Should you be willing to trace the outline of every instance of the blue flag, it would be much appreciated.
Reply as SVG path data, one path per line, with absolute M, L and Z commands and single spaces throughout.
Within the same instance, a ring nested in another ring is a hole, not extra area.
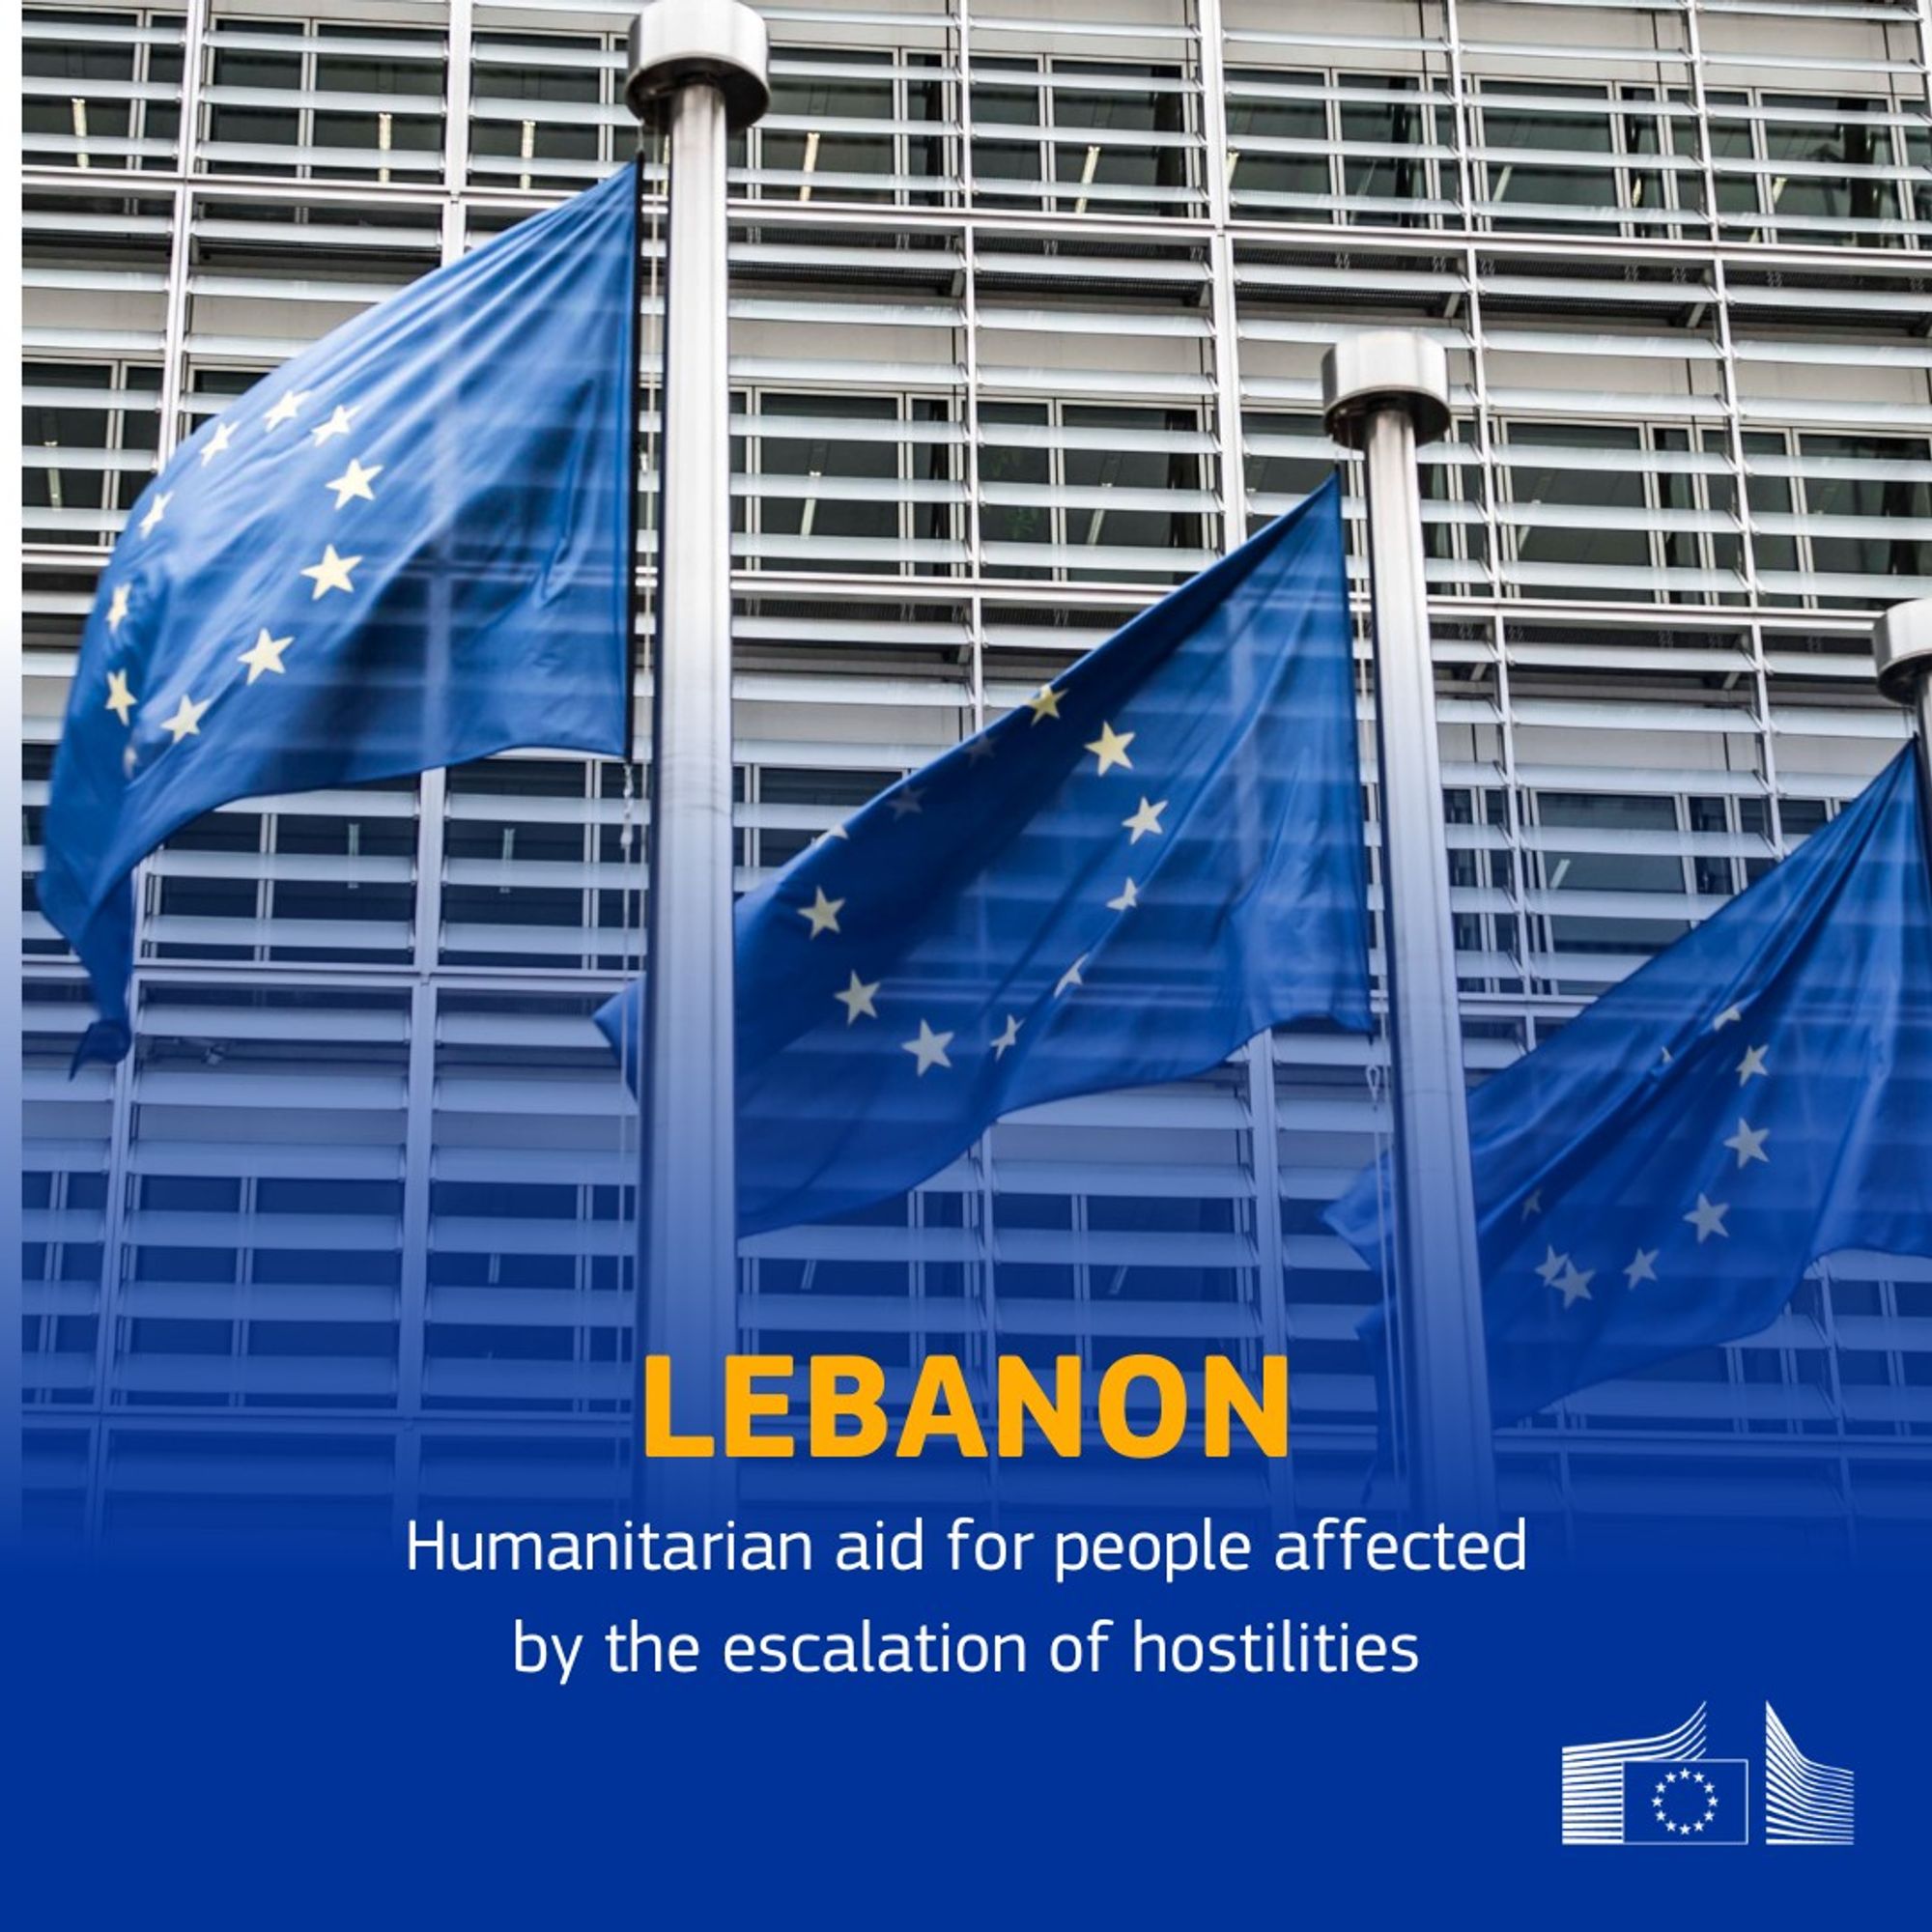
M 1740 1845 L 1749 1842 L 1748 1766 L 1746 1760 L 1703 1757 L 1674 1760 L 1626 1760 L 1621 1768 L 1623 1830 L 1620 1842 L 1627 1844 Z
M 1368 1027 L 1365 887 L 1353 679 L 1337 485 L 1331 480 L 1297 509 L 1145 612 L 1008 716 L 889 790 L 739 904 L 736 924 L 739 1226 L 747 1234 L 837 1214 L 901 1192 L 940 1170 L 1004 1113 L 1055 1098 L 1202 1072 L 1270 1023 L 1320 1015 L 1359 1031 Z M 598 1021 L 621 1055 L 639 1037 L 636 985 L 606 1006 Z
M 50 791 L 40 904 L 88 968 L 100 1014 L 78 1057 L 118 1058 L 127 1051 L 134 913 L 130 874 L 143 856 L 195 816 L 237 798 L 390 778 L 531 744 L 622 755 L 626 739 L 635 438 L 636 173 L 631 167 L 371 309 L 300 355 L 200 428 L 140 497 L 106 567 L 83 639 Z
M 1596 1003 L 1553 1037 L 1474 1091 L 1469 1106 L 1492 1408 L 1498 1423 L 1518 1419 L 1571 1392 L 1658 1360 L 1758 1331 L 1777 1316 L 1811 1263 L 1841 1248 L 1932 1256 L 1932 890 L 1916 763 L 1906 751 L 1837 818 L 1747 891 Z M 1370 1169 L 1328 1212 L 1329 1223 L 1374 1266 L 1379 1250 L 1377 1174 Z M 1364 1324 L 1365 1339 L 1379 1333 L 1379 1312 Z

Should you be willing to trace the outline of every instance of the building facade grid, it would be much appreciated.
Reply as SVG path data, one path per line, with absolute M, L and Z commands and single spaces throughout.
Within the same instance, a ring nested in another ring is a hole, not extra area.
M 732 345 L 739 878 L 750 883 L 1310 489 L 1336 457 L 1319 418 L 1319 357 L 1341 332 L 1383 323 L 1425 329 L 1450 352 L 1456 423 L 1425 456 L 1427 542 L 1465 1033 L 1472 1073 L 1494 1070 L 1742 888 L 1853 796 L 1903 736 L 1870 689 L 1865 633 L 1876 609 L 1932 591 L 1932 22 L 1926 1 L 1672 0 L 1614 7 L 1543 0 L 1100 0 L 1001 13 L 958 5 L 772 7 L 774 112 L 734 150 Z M 636 1121 L 585 1015 L 638 963 L 645 771 L 534 753 L 356 792 L 245 803 L 189 827 L 143 868 L 137 1053 L 70 1082 L 65 1063 L 87 1012 L 76 968 L 29 904 L 27 1347 L 32 1505 L 53 1534 L 137 1536 L 193 1508 L 229 1520 L 265 1501 L 225 1492 L 223 1446 L 244 1430 L 286 1494 L 342 1529 L 489 1497 L 606 1500 L 626 1484 Z M 327 327 L 626 158 L 621 13 L 553 4 L 201 5 L 179 11 L 33 5 L 26 14 L 26 787 L 30 863 L 75 642 L 105 552 L 153 467 L 207 414 Z M 1372 1453 L 1373 1377 L 1353 1329 L 1378 1290 L 1318 1217 L 1386 1128 L 1377 1045 L 1290 1029 L 1203 1081 L 1037 1109 L 899 1204 L 747 1244 L 740 1328 L 761 1350 L 863 1349 L 905 1375 L 921 1353 L 1291 1352 L 1296 1438 L 1287 1501 L 1351 1503 Z M 1801 1546 L 1915 1535 L 1932 1436 L 1932 1267 L 1837 1256 L 1765 1334 L 1587 1392 L 1499 1440 L 1504 1499 L 1577 1540 L 1614 1538 L 1665 1463 L 1687 1522 L 1774 1516 Z M 918 1478 L 1023 1506 L 1065 1479 L 1025 1466 Z M 1215 1496 L 1261 1507 L 1271 1478 L 1237 1466 Z

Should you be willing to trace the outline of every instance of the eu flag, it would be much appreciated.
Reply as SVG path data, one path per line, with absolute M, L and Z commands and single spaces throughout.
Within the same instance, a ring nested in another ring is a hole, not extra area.
M 1564 1030 L 1471 1094 L 1469 1111 L 1493 1416 L 1516 1420 L 1575 1390 L 1675 1354 L 1753 1333 L 1775 1320 L 1812 1261 L 1845 1248 L 1932 1256 L 1932 890 L 1917 765 L 1906 751 L 1838 817 L 1750 889 L 1596 1003 Z M 1329 1210 L 1328 1221 L 1374 1266 L 1378 1250 L 1377 1178 L 1372 1169 Z
M 1627 1759 L 1622 1767 L 1623 1844 L 1740 1845 L 1749 1842 L 1748 1763 L 1744 1760 L 1703 1757 L 1678 1760 Z
M 531 744 L 619 755 L 626 747 L 635 414 L 636 169 L 629 166 L 566 205 L 534 218 L 345 325 L 206 422 L 142 495 L 107 565 L 83 637 L 49 799 L 40 904 L 87 967 L 101 1018 L 83 1040 L 80 1057 L 118 1058 L 127 1051 L 134 913 L 130 874 L 144 855 L 195 816 L 237 798 L 394 777 Z
M 1351 645 L 1336 485 L 1334 481 L 1139 617 L 1006 717 L 886 792 L 739 904 L 736 923 L 739 1224 L 747 1234 L 840 1213 L 902 1191 L 939 1171 L 1004 1113 L 1060 1097 L 1200 1073 L 1269 1024 L 1319 1015 L 1361 1031 L 1368 1022 L 1364 868 Z M 639 1037 L 636 986 L 607 1005 L 598 1020 L 619 1052 Z

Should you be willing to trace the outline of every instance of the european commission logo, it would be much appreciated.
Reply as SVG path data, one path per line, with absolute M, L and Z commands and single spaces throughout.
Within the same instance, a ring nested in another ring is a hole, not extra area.
M 1712 1757 L 1707 1748 L 1705 1706 L 1701 1705 L 1681 1726 L 1658 1737 L 1568 1747 L 1562 1749 L 1562 1841 L 1567 1845 L 1743 1846 L 1751 1842 L 1751 1778 L 1748 1759 Z M 1802 1753 L 1773 1708 L 1767 1703 L 1760 1813 L 1763 1843 L 1787 1846 L 1852 1845 L 1855 1826 L 1855 1782 L 1851 1771 L 1815 1762 Z

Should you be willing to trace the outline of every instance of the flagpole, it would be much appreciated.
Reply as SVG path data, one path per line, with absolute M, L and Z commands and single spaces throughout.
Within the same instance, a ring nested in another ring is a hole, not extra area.
M 1918 599 L 1894 606 L 1881 615 L 1873 627 L 1872 639 L 1877 681 L 1883 695 L 1908 710 L 1916 724 L 1915 750 L 1918 771 L 1928 859 L 1932 861 L 1932 599 Z
M 716 1435 L 723 1364 L 736 1338 L 736 1204 L 734 1140 L 729 439 L 726 141 L 769 107 L 768 46 L 764 21 L 739 0 L 652 0 L 632 24 L 626 101 L 640 121 L 668 132 L 668 198 L 650 800 L 648 898 L 639 1086 L 641 1110 L 637 1350 L 641 1420 L 643 1356 L 669 1355 L 679 1391 L 678 1432 Z M 718 1457 L 651 1471 L 658 1493 L 669 1468 L 677 1468 L 676 1507 L 700 1514 L 728 1511 L 733 1488 L 729 1464 Z
M 1439 344 L 1408 331 L 1377 330 L 1343 339 L 1328 350 L 1322 363 L 1323 408 L 1329 435 L 1365 457 L 1383 848 L 1382 906 L 1395 1105 L 1394 1168 L 1397 1333 L 1415 1509 L 1422 1517 L 1480 1523 L 1495 1514 L 1493 1454 L 1455 953 L 1421 526 L 1416 446 L 1441 437 L 1450 423 L 1447 359 Z

